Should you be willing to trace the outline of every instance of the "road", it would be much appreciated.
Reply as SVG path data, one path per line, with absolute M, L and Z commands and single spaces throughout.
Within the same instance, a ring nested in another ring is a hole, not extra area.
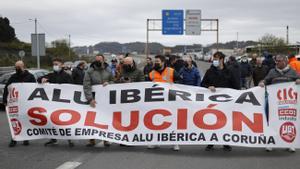
M 179 152 L 173 152 L 170 146 L 164 146 L 159 149 L 150 150 L 144 147 L 121 147 L 115 144 L 108 148 L 104 148 L 100 142 L 95 148 L 89 148 L 85 147 L 86 141 L 74 141 L 76 145 L 72 148 L 68 147 L 67 142 L 62 140 L 59 145 L 44 148 L 43 143 L 47 140 L 35 140 L 30 142 L 30 146 L 24 146 L 20 144 L 13 148 L 9 148 L 8 145 L 10 138 L 9 130 L 6 115 L 4 111 L 0 111 L 0 133 L 1 137 L 0 148 L 0 169 L 68 169 L 72 168 L 81 169 L 91 169 L 95 168 L 100 169 L 181 169 L 256 169 L 295 169 L 300 167 L 300 152 L 292 153 L 282 150 L 276 150 L 270 153 L 266 152 L 260 148 L 246 148 L 234 147 L 232 152 L 225 152 L 217 147 L 214 151 L 210 152 L 204 151 L 204 146 L 182 146 Z M 210 66 L 206 63 L 200 62 L 198 64 L 203 72 Z

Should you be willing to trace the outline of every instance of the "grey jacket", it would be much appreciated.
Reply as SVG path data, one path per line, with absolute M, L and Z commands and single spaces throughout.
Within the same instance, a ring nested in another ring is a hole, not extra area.
M 94 97 L 92 93 L 92 86 L 102 84 L 106 82 L 111 83 L 113 83 L 113 76 L 110 68 L 106 65 L 105 68 L 102 68 L 98 67 L 94 64 L 91 65 L 91 66 L 85 74 L 83 82 L 83 87 L 85 96 L 88 101 L 90 101 L 94 99 Z
M 122 83 L 137 82 L 141 82 L 145 80 L 145 79 L 144 75 L 142 71 L 136 68 L 135 69 L 135 70 L 131 72 L 127 72 L 124 70 L 122 70 L 122 72 L 120 76 L 120 80 L 117 81 L 117 83 Z
M 298 75 L 297 75 L 296 71 L 290 68 L 281 72 L 279 72 L 276 68 L 272 68 L 267 75 L 264 80 L 264 83 L 267 85 L 279 83 L 286 82 L 288 82 L 297 81 L 295 80 L 300 79 L 300 76 Z

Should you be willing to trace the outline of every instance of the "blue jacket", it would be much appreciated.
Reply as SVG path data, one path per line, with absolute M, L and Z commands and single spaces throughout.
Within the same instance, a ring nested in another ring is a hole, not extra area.
M 201 78 L 199 70 L 195 67 L 193 65 L 192 69 L 189 69 L 185 67 L 182 68 L 179 73 L 182 80 L 181 79 L 181 84 L 196 86 L 200 86 L 201 82 Z

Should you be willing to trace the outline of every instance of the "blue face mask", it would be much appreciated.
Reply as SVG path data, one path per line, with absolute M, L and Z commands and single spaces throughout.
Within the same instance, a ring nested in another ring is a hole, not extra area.
M 213 63 L 212 63 L 214 67 L 219 67 L 220 63 L 219 60 L 213 60 Z

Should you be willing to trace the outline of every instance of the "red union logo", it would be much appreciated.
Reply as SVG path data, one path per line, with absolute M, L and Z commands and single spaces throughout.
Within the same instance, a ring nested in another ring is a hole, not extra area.
M 19 110 L 18 107 L 19 106 L 13 106 L 8 108 L 9 110 L 9 114 L 17 114 Z
M 10 92 L 10 98 L 16 98 L 16 100 L 19 96 L 19 92 L 15 89 L 17 88 L 12 88 Z
M 296 134 L 296 128 L 294 124 L 290 122 L 285 122 L 287 123 L 282 124 L 280 128 L 280 135 L 282 139 L 286 142 L 291 143 L 295 140 Z
M 17 101 L 19 97 L 19 92 L 15 89 L 17 88 L 13 88 L 9 90 L 9 103 L 16 102 L 17 102 Z
M 279 100 L 279 104 L 297 104 L 298 94 L 293 88 L 288 88 L 290 89 L 285 88 L 283 89 L 281 89 L 277 91 L 277 99 Z
M 15 119 L 11 119 L 11 124 L 14 131 L 14 135 L 19 135 L 20 134 L 22 129 L 22 125 L 21 125 L 20 121 L 14 118 Z

